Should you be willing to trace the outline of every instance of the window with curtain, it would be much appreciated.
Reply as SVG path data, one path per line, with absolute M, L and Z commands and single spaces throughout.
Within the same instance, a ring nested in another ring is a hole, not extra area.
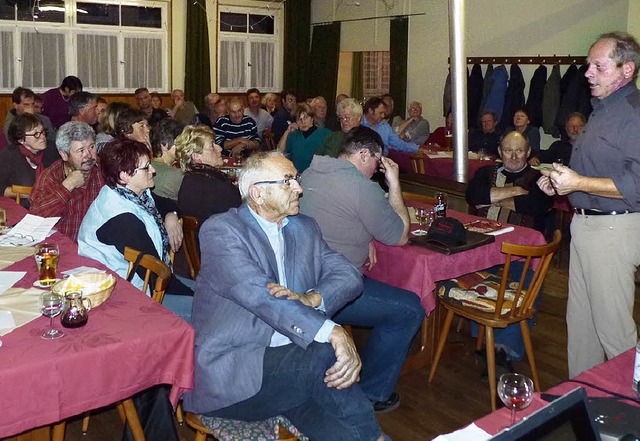
M 282 86 L 281 82 L 282 75 L 283 17 L 282 8 L 272 9 L 261 7 L 250 8 L 227 5 L 222 5 L 219 10 L 218 35 L 218 92 L 243 92 L 252 87 L 258 87 L 262 92 L 279 91 Z
M 164 1 L 132 0 L 107 3 L 97 0 L 44 0 L 40 1 L 26 0 L 15 2 L 0 2 L 0 92 L 8 93 L 18 86 L 29 87 L 39 92 L 59 85 L 62 78 L 68 75 L 77 75 L 88 89 L 95 92 L 131 92 L 140 86 L 161 91 L 168 91 L 169 66 L 168 45 L 168 29 L 167 25 L 168 3 Z
M 363 52 L 363 64 L 362 68 L 363 78 L 363 91 L 366 98 L 383 95 L 389 92 L 390 72 L 389 55 L 389 51 L 379 51 L 375 52 Z

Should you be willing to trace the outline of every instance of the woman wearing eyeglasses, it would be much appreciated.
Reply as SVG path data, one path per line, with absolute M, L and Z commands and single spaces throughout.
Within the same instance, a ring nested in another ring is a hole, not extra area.
M 309 105 L 305 103 L 300 103 L 294 112 L 295 122 L 291 123 L 278 143 L 277 150 L 288 155 L 300 174 L 309 167 L 314 154 L 323 143 L 325 138 L 333 132 L 325 128 L 319 128 L 315 125 L 314 120 L 315 114 Z
M 32 114 L 25 113 L 14 117 L 8 129 L 8 140 L 10 145 L 0 156 L 0 191 L 5 197 L 15 198 L 11 185 L 33 186 L 36 178 L 48 163 L 45 159 L 45 150 L 47 146 L 46 133 L 39 118 Z M 21 201 L 22 206 L 29 209 L 29 199 L 25 197 Z
M 149 189 L 154 185 L 153 175 L 155 171 L 152 164 L 149 150 L 145 145 L 134 140 L 124 139 L 117 139 L 106 144 L 99 154 L 105 185 L 89 208 L 80 227 L 78 239 L 78 254 L 98 260 L 117 273 L 123 278 L 127 278 L 128 264 L 123 255 L 126 246 L 153 256 L 169 265 L 170 239 L 163 221 L 164 216 L 159 212 Z M 163 305 L 184 319 L 190 321 L 193 292 L 173 276 L 163 300 Z M 140 268 L 131 282 L 140 289 L 143 285 L 144 270 Z

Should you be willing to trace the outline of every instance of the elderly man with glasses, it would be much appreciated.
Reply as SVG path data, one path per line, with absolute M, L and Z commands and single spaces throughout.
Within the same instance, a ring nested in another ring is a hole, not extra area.
M 322 239 L 319 228 L 311 218 L 299 214 L 299 199 L 302 192 L 294 165 L 277 152 L 255 154 L 248 159 L 238 181 L 244 205 L 206 220 L 200 231 L 202 264 L 194 298 L 193 321 L 197 342 L 196 349 L 195 389 L 184 396 L 184 408 L 207 416 L 254 421 L 282 414 L 312 440 L 385 440 L 371 406 L 357 382 L 361 365 L 354 343 L 345 330 L 330 319 L 333 314 L 359 294 L 362 286 L 358 271 L 340 254 L 330 249 Z
M 337 158 L 346 133 L 355 127 L 360 126 L 363 113 L 362 106 L 355 100 L 351 98 L 345 98 L 338 103 L 337 107 L 338 119 L 340 123 L 340 130 L 332 133 L 326 137 L 321 145 L 316 152 L 317 155 L 331 156 Z
M 371 241 L 375 239 L 390 246 L 407 244 L 410 224 L 409 215 L 402 197 L 398 165 L 383 155 L 383 144 L 380 135 L 371 129 L 360 126 L 350 130 L 345 136 L 338 158 L 316 155 L 310 166 L 301 176 L 305 195 L 301 200 L 301 212 L 316 219 L 328 246 L 342 254 L 358 269 L 365 265 L 371 268 L 376 264 L 375 249 Z M 363 290 L 359 297 L 334 315 L 333 320 L 341 324 L 372 328 L 372 333 L 362 353 L 363 365 L 360 384 L 365 394 L 372 402 L 376 411 L 382 413 L 392 411 L 400 405 L 400 397 L 394 390 L 411 342 L 425 315 L 417 295 L 363 276 Z M 389 189 L 388 199 L 380 186 L 370 178 L 378 171 L 383 172 Z

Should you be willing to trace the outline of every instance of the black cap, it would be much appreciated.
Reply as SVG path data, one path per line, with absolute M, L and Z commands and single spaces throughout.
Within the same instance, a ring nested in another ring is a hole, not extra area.
M 429 228 L 427 235 L 427 241 L 448 247 L 460 246 L 466 244 L 467 240 L 466 230 L 460 221 L 451 217 L 437 218 Z

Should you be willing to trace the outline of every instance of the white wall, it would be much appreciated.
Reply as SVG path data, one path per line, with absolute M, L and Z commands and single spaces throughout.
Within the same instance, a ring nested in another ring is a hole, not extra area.
M 630 30 L 640 37 L 640 1 L 634 0 L 467 0 L 466 5 L 467 40 L 466 45 L 467 56 L 550 55 L 586 55 L 590 45 L 600 33 L 616 30 Z M 417 13 L 426 14 L 409 17 L 409 53 L 407 100 L 422 101 L 425 116 L 434 128 L 443 124 L 442 109 L 443 86 L 448 70 L 447 60 L 449 56 L 448 0 L 359 0 L 360 6 L 354 6 L 355 0 L 312 0 L 312 23 L 367 17 L 378 17 Z M 388 50 L 388 19 L 342 23 L 341 51 Z M 536 66 L 522 66 L 527 84 Z M 385 4 L 394 5 L 388 10 Z

